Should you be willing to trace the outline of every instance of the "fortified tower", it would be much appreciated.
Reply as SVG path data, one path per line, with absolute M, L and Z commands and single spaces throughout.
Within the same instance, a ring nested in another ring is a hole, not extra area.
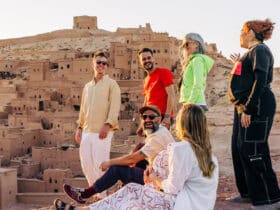
M 73 29 L 89 29 L 87 30 L 93 29 L 97 29 L 97 17 L 95 16 L 75 16 L 73 19 Z

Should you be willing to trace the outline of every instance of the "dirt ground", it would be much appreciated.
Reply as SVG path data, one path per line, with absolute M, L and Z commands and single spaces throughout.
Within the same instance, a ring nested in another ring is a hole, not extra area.
M 228 198 L 238 195 L 234 179 L 232 163 L 231 156 L 230 144 L 231 134 L 231 125 L 225 123 L 225 125 L 220 125 L 210 126 L 210 131 L 213 135 L 211 137 L 212 142 L 213 150 L 219 161 L 219 166 L 220 176 L 218 190 L 217 199 L 215 207 L 215 210 L 247 210 L 251 209 L 251 204 L 238 204 L 227 201 Z M 278 180 L 280 182 L 280 141 L 279 143 L 280 135 L 280 126 L 277 125 L 273 127 L 270 136 L 270 147 L 272 163 L 273 167 L 277 174 Z M 15 210 L 26 210 L 30 209 L 35 210 L 51 210 L 55 209 L 51 206 L 39 206 L 33 205 L 17 204 L 10 209 Z M 219 121 L 223 124 L 225 122 Z
M 220 178 L 219 183 L 218 190 L 218 194 L 215 207 L 215 210 L 250 210 L 251 208 L 251 204 L 238 204 L 225 200 L 233 196 L 237 195 L 237 189 L 236 189 L 233 177 L 223 177 L 225 178 Z M 27 209 L 34 210 L 54 210 L 53 206 L 41 206 L 21 204 L 17 204 L 12 207 L 11 210 L 29 210 Z M 279 182 L 280 180 L 280 172 L 277 173 L 278 179 Z M 278 161 L 280 161 L 279 158 Z

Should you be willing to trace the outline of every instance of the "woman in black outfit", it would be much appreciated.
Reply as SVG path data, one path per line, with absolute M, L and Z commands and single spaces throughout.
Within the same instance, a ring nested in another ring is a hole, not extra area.
M 280 192 L 275 173 L 272 168 L 268 142 L 268 137 L 272 126 L 276 108 L 276 101 L 270 85 L 273 78 L 273 56 L 269 48 L 262 41 L 270 39 L 274 28 L 274 23 L 267 19 L 265 20 L 255 20 L 246 22 L 242 28 L 240 36 L 240 46 L 249 50 L 241 57 L 237 54 L 231 55 L 231 59 L 236 62 L 232 70 L 230 78 L 229 97 L 235 107 L 232 140 L 232 157 L 237 187 L 240 194 L 239 199 L 235 198 L 234 201 L 251 201 L 253 205 L 251 209 L 280 209 Z

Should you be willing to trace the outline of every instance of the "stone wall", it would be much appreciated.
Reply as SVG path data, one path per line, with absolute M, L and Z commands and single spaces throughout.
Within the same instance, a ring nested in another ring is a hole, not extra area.
M 73 25 L 73 29 L 87 29 L 85 30 L 97 29 L 97 18 L 95 15 L 94 17 L 90 16 L 76 16 L 75 18 L 74 16 Z
M 0 209 L 10 209 L 11 206 L 15 203 L 16 203 L 17 185 L 17 176 L 16 171 L 17 170 L 13 169 L 0 168 Z
M 67 169 L 67 168 L 71 170 L 73 174 L 73 176 L 83 176 L 83 174 L 81 168 L 79 157 L 79 152 L 77 148 L 66 148 L 68 149 L 64 150 L 61 148 L 49 148 L 37 147 L 33 147 L 32 150 L 32 160 L 36 162 L 40 162 L 41 164 L 41 171 L 43 171 L 46 169 Z

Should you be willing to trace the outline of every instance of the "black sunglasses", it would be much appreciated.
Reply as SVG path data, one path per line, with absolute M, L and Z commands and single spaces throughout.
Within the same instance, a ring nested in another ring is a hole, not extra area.
M 142 119 L 145 120 L 148 118 L 151 120 L 154 120 L 157 116 L 158 118 L 158 115 L 154 115 L 150 114 L 152 115 L 141 115 Z
M 188 41 L 182 46 L 185 47 L 189 47 L 190 44 L 195 42 L 191 41 Z
M 106 65 L 108 65 L 108 63 L 104 61 L 96 61 L 96 64 L 100 65 L 101 64 L 105 66 Z

